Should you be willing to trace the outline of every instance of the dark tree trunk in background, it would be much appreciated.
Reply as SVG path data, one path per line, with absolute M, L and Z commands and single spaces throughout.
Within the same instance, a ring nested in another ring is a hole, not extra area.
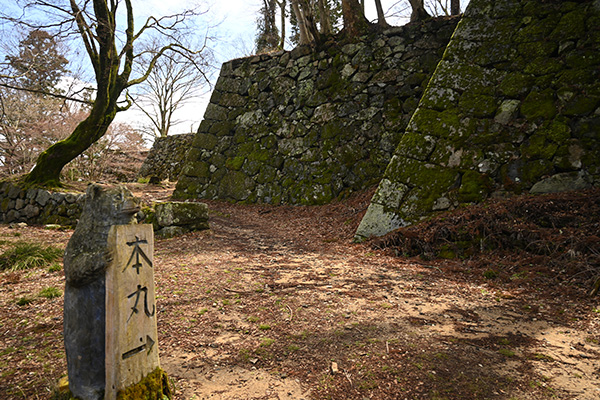
M 410 20 L 411 22 L 420 21 L 427 19 L 432 17 L 427 13 L 427 12 L 424 7 L 424 1 L 422 0 L 409 0 L 410 3 L 412 8 L 411 18 Z
M 280 9 L 280 17 L 281 31 L 279 47 L 282 49 L 284 48 L 286 35 L 286 9 L 287 3 L 286 5 L 287 0 L 280 0 L 282 1 L 277 1 L 278 4 Z
M 377 24 L 382 27 L 388 27 L 389 25 L 385 19 L 385 17 L 381 3 L 381 0 L 375 0 L 375 3 L 377 12 L 378 20 Z
M 299 35 L 299 45 L 309 45 L 314 43 L 314 39 L 310 33 L 309 34 L 305 16 L 304 18 L 303 9 L 302 11 L 299 4 L 299 0 L 291 0 L 291 5 L 293 13 L 295 14 L 298 25 Z
M 461 13 L 460 6 L 460 0 L 451 0 L 451 15 L 458 15 Z
M 369 27 L 369 23 L 365 17 L 361 6 L 357 0 L 342 0 L 342 9 L 344 24 L 344 29 L 347 36 L 351 38 L 360 36 L 366 33 Z

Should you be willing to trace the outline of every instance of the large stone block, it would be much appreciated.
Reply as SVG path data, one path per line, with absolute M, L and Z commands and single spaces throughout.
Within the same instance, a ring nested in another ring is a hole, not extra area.
M 167 202 L 157 204 L 155 208 L 155 216 L 160 227 L 164 227 L 177 226 L 184 227 L 190 230 L 197 230 L 208 229 L 208 207 L 205 203 L 189 202 Z

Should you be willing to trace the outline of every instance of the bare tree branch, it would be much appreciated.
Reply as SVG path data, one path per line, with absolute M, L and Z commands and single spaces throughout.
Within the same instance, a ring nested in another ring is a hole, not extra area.
M 52 97 L 59 99 L 66 100 L 83 104 L 92 105 L 93 101 L 89 100 L 81 99 L 75 97 L 63 95 L 58 93 L 50 92 L 42 90 L 19 87 L 3 83 L 0 83 L 0 87 L 3 87 L 9 89 L 27 92 L 30 93 L 39 94 Z M 82 92 L 90 89 L 88 88 L 80 90 Z

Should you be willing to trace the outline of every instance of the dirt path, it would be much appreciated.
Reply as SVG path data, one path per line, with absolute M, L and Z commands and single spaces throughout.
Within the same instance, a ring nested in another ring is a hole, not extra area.
M 164 253 L 158 254 L 171 274 L 176 275 L 179 293 L 164 294 L 164 313 L 168 315 L 171 309 L 181 312 L 171 326 L 188 325 L 187 336 L 165 328 L 162 334 L 178 336 L 177 346 L 163 345 L 163 364 L 177 380 L 182 398 L 254 399 L 321 398 L 488 398 L 561 398 L 596 399 L 600 397 L 598 314 L 594 303 L 580 298 L 563 297 L 559 291 L 547 293 L 532 291 L 526 280 L 507 289 L 473 278 L 454 266 L 399 259 L 349 241 L 363 205 L 359 199 L 352 204 L 328 208 L 276 208 L 255 206 L 235 207 L 213 202 L 212 232 L 164 242 Z M 177 253 L 181 268 L 166 261 Z M 189 305 L 184 308 L 178 300 L 185 298 Z
M 177 399 L 537 399 L 553 398 L 590 400 L 600 398 L 600 303 L 572 288 L 545 286 L 537 289 L 524 274 L 507 285 L 485 278 L 467 262 L 430 262 L 396 257 L 349 240 L 368 201 L 368 194 L 346 203 L 320 207 L 237 206 L 211 201 L 211 230 L 156 242 L 155 256 L 161 364 L 173 380 Z M 64 285 L 62 274 L 35 270 L 18 278 L 8 273 L 0 273 L 0 347 L 2 376 L 0 398 L 50 398 L 53 386 L 66 369 L 61 341 L 62 299 L 38 299 L 24 307 L 16 304 L 18 298 L 39 292 L 40 287 Z M 70 233 L 39 229 L 0 227 L 2 240 L 34 240 L 65 245 Z

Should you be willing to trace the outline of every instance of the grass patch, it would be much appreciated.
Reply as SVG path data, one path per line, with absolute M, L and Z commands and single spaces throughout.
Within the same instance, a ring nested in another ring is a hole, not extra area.
M 58 272 L 62 270 L 62 265 L 59 263 L 52 263 L 48 269 L 48 272 Z
M 46 267 L 58 261 L 63 255 L 64 250 L 51 246 L 45 247 L 37 244 L 25 242 L 17 242 L 10 248 L 3 252 L 0 256 L 0 271 L 11 271 L 11 272 L 33 268 Z
M 555 360 L 550 356 L 542 353 L 541 353 L 534 353 L 531 358 L 535 360 L 542 361 L 551 362 Z
M 25 306 L 31 304 L 34 300 L 33 298 L 26 296 L 19 298 L 16 303 L 19 306 Z
M 501 349 L 497 352 L 507 357 L 511 357 L 515 356 L 515 355 L 514 351 L 507 349 Z
M 39 296 L 42 297 L 49 299 L 60 297 L 62 294 L 61 290 L 55 287 L 48 287 L 43 289 L 39 292 Z

